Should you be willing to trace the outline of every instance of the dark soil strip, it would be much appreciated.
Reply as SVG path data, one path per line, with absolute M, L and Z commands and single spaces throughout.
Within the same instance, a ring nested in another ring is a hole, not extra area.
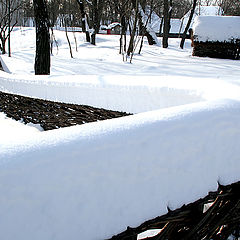
M 0 92 L 0 111 L 5 113 L 7 116 L 16 120 L 23 120 L 24 124 L 31 123 L 36 124 L 40 124 L 44 130 L 49 130 L 92 122 L 126 116 L 131 114 L 125 112 L 121 112 L 92 107 L 84 105 L 70 104 L 62 103 L 33 98 L 25 97 L 17 95 Z

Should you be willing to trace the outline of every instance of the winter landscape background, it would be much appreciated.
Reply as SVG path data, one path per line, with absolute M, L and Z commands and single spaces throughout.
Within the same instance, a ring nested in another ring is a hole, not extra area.
M 180 39 L 169 39 L 169 48 L 162 49 L 159 37 L 159 45 L 150 46 L 145 42 L 141 55 L 134 54 L 132 64 L 123 61 L 119 52 L 119 35 L 98 35 L 96 47 L 85 42 L 83 33 L 76 33 L 78 50 L 73 51 L 74 58 L 70 58 L 67 40 L 63 31 L 55 31 L 58 48 L 54 47 L 50 76 L 34 76 L 35 36 L 35 28 L 16 28 L 12 34 L 12 58 L 1 55 L 3 66 L 6 72 L 0 72 L 0 91 L 62 102 L 81 104 L 134 113 L 134 115 L 121 118 L 43 132 L 41 127 L 32 124 L 26 125 L 6 117 L 4 113 L 0 113 L 0 193 L 0 239 L 76 239 L 77 235 L 84 239 L 105 239 L 124 230 L 129 226 L 134 227 L 147 220 L 167 212 L 167 206 L 174 209 L 205 196 L 210 191 L 217 190 L 217 182 L 228 184 L 239 181 L 240 103 L 239 75 L 240 75 L 239 61 L 192 57 L 191 41 L 187 39 L 184 50 L 179 48 Z M 75 43 L 73 35 L 69 33 L 73 47 Z

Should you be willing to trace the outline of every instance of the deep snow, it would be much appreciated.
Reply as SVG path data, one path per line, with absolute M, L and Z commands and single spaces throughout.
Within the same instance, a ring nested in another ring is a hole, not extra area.
M 236 16 L 200 16 L 195 18 L 193 26 L 193 30 L 195 38 L 198 41 L 220 41 L 224 42 L 224 41 L 228 42 L 235 41 L 240 38 L 240 32 L 239 28 L 240 24 L 240 17 Z
M 171 108 L 138 114 L 133 116 L 110 120 L 36 134 L 30 139 L 14 140 L 1 144 L 0 161 L 0 215 L 0 239 L 76 239 L 79 235 L 83 239 L 105 239 L 124 230 L 128 226 L 134 227 L 146 220 L 167 212 L 166 205 L 173 209 L 204 196 L 211 190 L 216 190 L 218 181 L 222 184 L 228 184 L 239 180 L 240 103 L 232 101 L 201 103 Z
M 239 181 L 239 162 L 240 120 L 239 61 L 213 59 L 192 57 L 189 40 L 184 51 L 177 48 L 179 40 L 171 39 L 169 49 L 163 49 L 159 46 L 149 46 L 145 45 L 141 56 L 135 55 L 132 64 L 122 62 L 122 58 L 118 53 L 118 36 L 99 35 L 96 48 L 83 42 L 84 35 L 78 33 L 78 52 L 74 52 L 74 59 L 70 59 L 64 33 L 59 31 L 55 33 L 59 43 L 59 52 L 52 57 L 52 76 L 33 76 L 34 44 L 33 29 L 15 29 L 13 34 L 14 38 L 12 58 L 1 56 L 12 74 L 0 72 L 0 90 L 19 94 L 47 99 L 85 104 L 137 113 L 131 116 L 45 132 L 41 132 L 0 115 L 1 132 L 0 143 L 0 239 L 77 239 L 104 239 L 125 230 L 127 226 L 136 226 L 144 221 L 165 213 L 167 205 L 173 209 L 204 196 L 211 190 L 216 190 L 218 181 L 223 184 Z M 11 124 L 18 124 L 16 131 Z

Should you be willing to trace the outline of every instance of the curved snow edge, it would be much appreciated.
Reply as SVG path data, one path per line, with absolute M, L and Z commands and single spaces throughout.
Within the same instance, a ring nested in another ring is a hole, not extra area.
M 24 140 L 20 143 L 5 145 L 7 151 L 3 150 L 0 154 L 1 167 L 0 172 L 0 214 L 0 239 L 39 239 L 75 239 L 80 236 L 84 239 L 105 239 L 124 230 L 128 226 L 136 226 L 148 219 L 166 213 L 166 205 L 173 209 L 204 196 L 211 190 L 216 190 L 218 181 L 223 184 L 228 184 L 239 180 L 240 106 L 240 102 L 226 100 L 221 102 L 201 103 L 144 113 L 132 116 L 41 133 L 37 134 L 35 139 Z
M 89 105 L 108 109 L 136 113 L 159 109 L 208 100 L 213 100 L 225 98 L 239 99 L 239 87 L 235 85 L 226 83 L 216 79 L 209 79 L 185 77 L 167 76 L 125 76 L 121 75 L 109 76 L 85 75 L 53 76 L 44 76 L 40 77 L 32 76 L 11 75 L 6 73 L 0 73 L 0 91 L 55 101 L 70 103 Z

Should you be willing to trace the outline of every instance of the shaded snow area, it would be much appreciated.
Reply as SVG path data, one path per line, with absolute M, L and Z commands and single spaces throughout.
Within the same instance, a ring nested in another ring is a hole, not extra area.
M 146 220 L 167 212 L 166 205 L 173 209 L 204 196 L 211 190 L 216 190 L 218 181 L 223 184 L 227 184 L 239 180 L 239 176 L 240 108 L 239 102 L 229 101 L 201 103 L 143 113 L 119 119 L 110 120 L 36 134 L 30 139 L 25 139 L 20 142 L 16 140 L 2 144 L 0 159 L 1 168 L 0 173 L 0 214 L 0 239 L 76 239 L 77 235 L 84 239 L 105 239 L 124 230 L 128 226 L 136 226 Z
M 234 16 L 200 16 L 195 18 L 193 26 L 193 30 L 196 42 L 197 41 L 223 41 L 230 42 L 237 39 L 240 39 L 240 17 Z
M 33 28 L 15 28 L 12 35 L 12 57 L 1 56 L 8 73 L 0 72 L 0 91 L 62 102 L 83 104 L 115 110 L 130 112 L 136 115 L 43 132 L 33 126 L 26 126 L 21 121 L 15 122 L 0 112 L 0 239 L 17 240 L 38 240 L 49 239 L 53 240 L 78 239 L 91 240 L 109 238 L 113 235 L 125 230 L 128 226 L 134 227 L 147 220 L 166 213 L 168 207 L 175 209 L 203 197 L 210 191 L 216 190 L 218 181 L 222 184 L 229 184 L 240 180 L 239 149 L 240 135 L 240 97 L 239 80 L 240 72 L 239 61 L 192 57 L 189 39 L 184 50 L 178 49 L 180 39 L 169 39 L 170 47 L 164 50 L 161 46 L 148 46 L 145 41 L 141 55 L 134 54 L 132 64 L 124 62 L 118 52 L 119 36 L 105 35 L 97 35 L 97 46 L 92 46 L 84 42 L 84 34 L 76 33 L 78 44 L 78 52 L 73 48 L 74 59 L 70 59 L 65 32 L 55 31 L 55 37 L 58 43 L 59 51 L 55 46 L 52 58 L 51 76 L 34 76 L 35 32 Z M 74 47 L 74 39 L 72 33 L 68 34 Z

